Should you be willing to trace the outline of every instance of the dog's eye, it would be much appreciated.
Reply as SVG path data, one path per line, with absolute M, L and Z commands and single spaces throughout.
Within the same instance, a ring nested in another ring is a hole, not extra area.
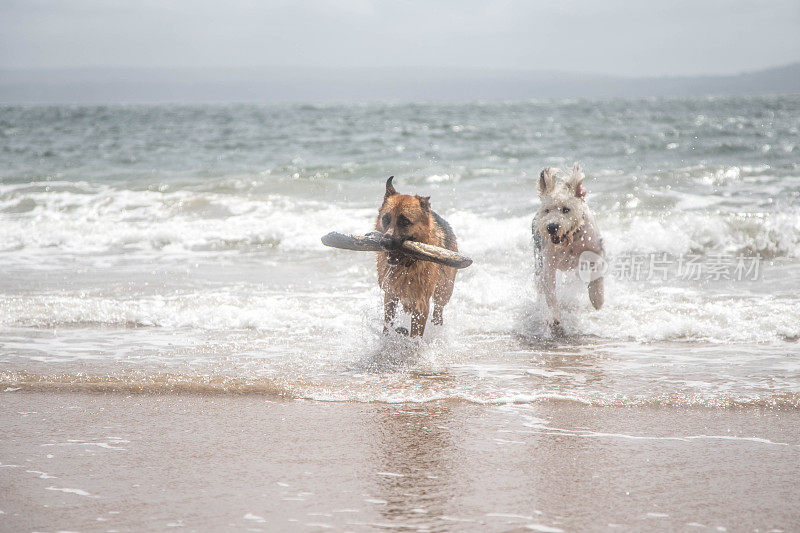
M 548 214 L 550 210 L 549 209 L 545 209 L 545 214 Z
M 411 225 L 411 221 L 405 216 L 401 214 L 398 218 L 398 225 L 402 227 L 407 227 Z
M 566 207 L 562 207 L 562 210 L 561 210 L 563 214 L 566 214 L 570 212 L 570 208 Z
M 388 227 L 391 221 L 391 219 L 390 215 L 386 214 L 382 217 L 382 223 L 384 227 Z

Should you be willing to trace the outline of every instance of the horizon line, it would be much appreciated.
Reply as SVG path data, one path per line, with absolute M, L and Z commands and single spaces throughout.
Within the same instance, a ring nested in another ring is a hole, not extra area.
M 39 72 L 48 72 L 133 71 L 161 71 L 165 72 L 176 71 L 245 71 L 288 70 L 325 72 L 330 73 L 360 71 L 428 71 L 460 73 L 476 73 L 480 72 L 499 74 L 587 76 L 613 78 L 624 80 L 648 80 L 656 79 L 734 77 L 768 71 L 800 66 L 800 60 L 748 70 L 722 73 L 675 74 L 652 74 L 642 75 L 616 74 L 607 72 L 547 69 L 528 69 L 516 67 L 478 66 L 451 66 L 409 65 L 385 66 L 338 66 L 316 65 L 243 65 L 230 66 L 216 65 L 193 66 L 189 65 L 177 66 L 100 66 L 96 65 L 78 66 L 34 66 L 30 67 L 0 66 L 0 72 L 34 73 Z

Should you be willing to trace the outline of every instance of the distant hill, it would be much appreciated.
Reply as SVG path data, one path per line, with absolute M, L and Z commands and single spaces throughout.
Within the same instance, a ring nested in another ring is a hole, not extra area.
M 730 76 L 634 78 L 554 72 L 532 72 L 480 69 L 385 68 L 341 69 L 273 67 L 266 68 L 146 69 L 68 69 L 0 70 L 0 103 L 57 103 L 256 102 L 447 101 L 547 98 L 593 98 L 704 95 L 743 95 L 800 93 L 800 63 Z

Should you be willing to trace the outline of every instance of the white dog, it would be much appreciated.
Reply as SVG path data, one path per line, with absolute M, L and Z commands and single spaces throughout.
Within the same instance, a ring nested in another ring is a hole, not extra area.
M 556 295 L 556 270 L 566 271 L 580 268 L 580 278 L 589 282 L 588 291 L 590 300 L 595 309 L 601 309 L 604 299 L 603 276 L 605 266 L 603 244 L 593 217 L 584 200 L 586 192 L 582 185 L 584 177 L 579 165 L 575 162 L 571 174 L 564 179 L 557 179 L 558 171 L 552 168 L 546 168 L 541 172 L 538 184 L 541 206 L 532 223 L 536 265 L 537 290 L 543 295 L 552 314 L 551 326 L 559 327 L 561 318 Z

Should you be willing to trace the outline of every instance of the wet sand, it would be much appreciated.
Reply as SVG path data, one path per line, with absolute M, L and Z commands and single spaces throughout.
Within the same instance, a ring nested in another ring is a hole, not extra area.
M 665 530 L 749 531 L 796 530 L 800 515 L 800 412 L 750 408 L 592 407 L 560 400 L 529 405 L 489 406 L 453 401 L 418 404 L 338 403 L 275 399 L 256 394 L 141 394 L 19 390 L 0 393 L 0 531 L 53 531 L 230 530 L 283 531 L 328 529 L 363 531 L 383 529 L 451 531 Z

